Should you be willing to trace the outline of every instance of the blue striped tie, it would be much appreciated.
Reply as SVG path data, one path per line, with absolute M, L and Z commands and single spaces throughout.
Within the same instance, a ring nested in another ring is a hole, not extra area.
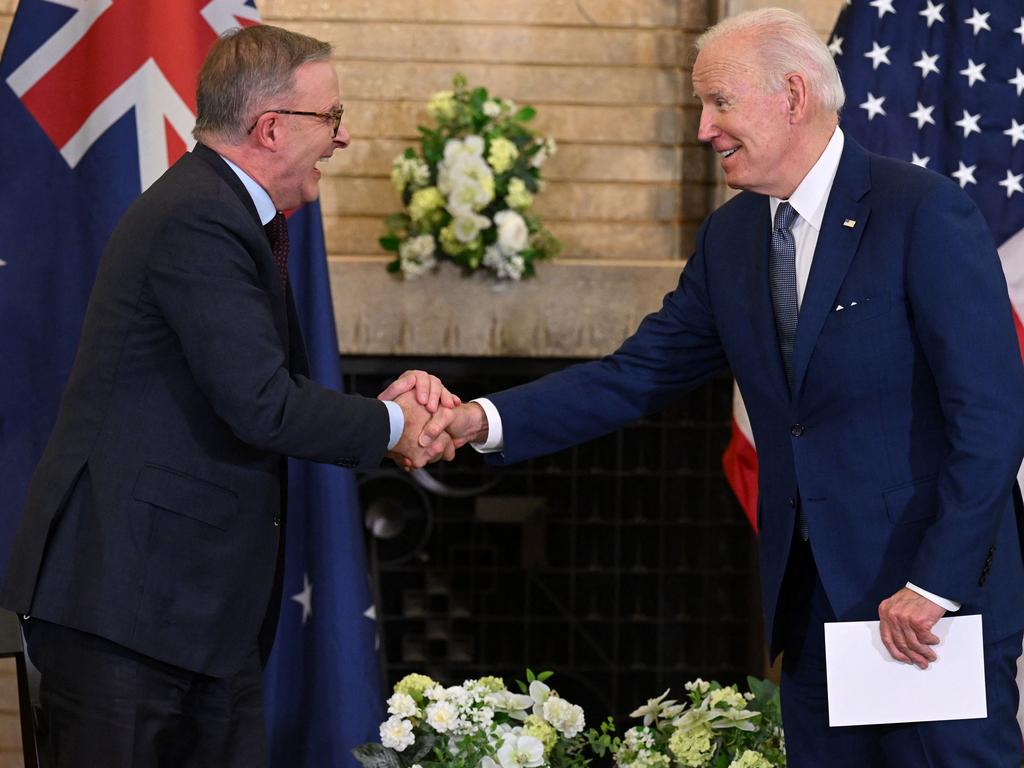
M 790 228 L 798 213 L 788 202 L 781 202 L 776 210 L 770 248 L 770 280 L 774 313 L 780 348 L 788 384 L 793 390 L 792 361 L 798 318 L 798 309 L 795 258 L 796 254 L 795 241 Z M 806 542 L 809 537 L 807 521 L 801 504 L 797 496 L 797 525 L 801 539 Z
M 795 242 L 790 227 L 798 214 L 788 202 L 781 202 L 776 210 L 771 240 L 770 257 L 770 283 L 775 320 L 787 381 L 792 389 L 792 361 L 798 316 L 798 312 L 795 259 L 796 255 Z

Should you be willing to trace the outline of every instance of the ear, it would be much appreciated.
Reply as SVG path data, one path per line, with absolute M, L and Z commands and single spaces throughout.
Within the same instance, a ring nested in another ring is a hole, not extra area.
M 281 124 L 278 119 L 276 114 L 272 112 L 268 112 L 261 115 L 257 120 L 254 128 L 249 137 L 268 149 L 275 150 L 280 139 L 280 132 Z
M 809 95 L 807 80 L 802 74 L 794 72 L 785 76 L 785 90 L 791 123 L 803 122 L 810 110 Z

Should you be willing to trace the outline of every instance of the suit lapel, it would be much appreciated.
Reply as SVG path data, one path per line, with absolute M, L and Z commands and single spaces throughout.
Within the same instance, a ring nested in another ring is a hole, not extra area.
M 285 291 L 281 285 L 277 266 L 268 241 L 263 231 L 258 212 L 250 194 L 236 174 L 215 151 L 202 144 L 196 144 L 191 153 L 206 162 L 232 190 L 252 217 L 261 234 L 254 239 L 260 244 L 260 253 L 252 254 L 254 259 L 258 259 L 258 265 L 264 286 L 271 298 L 271 304 L 275 325 L 287 356 L 291 345 L 290 326 L 291 313 Z
M 828 200 L 799 314 L 793 358 L 793 392 L 799 392 L 815 345 L 829 313 L 835 305 L 837 295 L 856 252 L 870 213 L 870 206 L 861 200 L 870 188 L 870 179 L 867 153 L 847 136 L 839 166 Z

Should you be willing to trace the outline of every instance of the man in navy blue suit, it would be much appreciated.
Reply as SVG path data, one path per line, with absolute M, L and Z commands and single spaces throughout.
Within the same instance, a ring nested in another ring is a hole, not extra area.
M 1016 473 L 1024 453 L 1024 376 L 1005 283 L 993 241 L 972 201 L 951 180 L 914 166 L 869 154 L 837 127 L 845 93 L 829 52 L 803 18 L 782 9 L 765 9 L 725 20 L 699 38 L 692 85 L 703 106 L 698 137 L 715 149 L 728 185 L 744 191 L 707 217 L 677 287 L 614 354 L 462 406 L 448 430 L 457 443 L 472 442 L 496 463 L 514 462 L 592 439 L 671 402 L 679 393 L 731 368 L 749 412 L 760 462 L 759 528 L 764 612 L 773 657 L 783 650 L 782 697 L 790 766 L 1020 766 L 1015 667 L 1024 628 L 1024 571 L 1015 509 Z M 880 619 L 883 641 L 894 659 L 924 668 L 937 659 L 932 625 L 947 612 L 983 616 L 988 715 L 985 719 L 837 728 L 828 727 L 822 626 L 827 621 Z

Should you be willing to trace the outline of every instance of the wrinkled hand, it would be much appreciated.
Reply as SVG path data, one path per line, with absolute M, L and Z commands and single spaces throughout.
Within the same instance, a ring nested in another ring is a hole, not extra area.
M 450 418 L 441 417 L 440 412 L 432 417 L 424 427 L 421 444 L 432 445 L 434 441 L 450 440 L 455 448 L 460 448 L 468 442 L 482 442 L 488 437 L 488 421 L 483 409 L 478 403 L 472 402 L 460 405 L 451 412 Z
M 407 392 L 415 391 L 415 400 L 431 414 L 436 413 L 440 407 L 451 409 L 461 405 L 461 400 L 445 388 L 439 378 L 419 370 L 410 370 L 405 372 L 377 396 L 380 401 L 392 401 Z
M 934 625 L 945 613 L 944 609 L 916 592 L 905 587 L 879 604 L 880 632 L 883 643 L 893 659 L 906 663 L 912 663 L 924 670 L 937 656 L 931 646 L 939 644 L 939 639 L 931 630 Z
M 415 391 L 409 390 L 393 399 L 401 407 L 404 417 L 404 431 L 398 442 L 388 455 L 397 464 L 407 470 L 419 468 L 442 458 L 449 461 L 454 458 L 455 448 L 451 439 L 446 433 L 442 439 L 426 439 L 422 434 L 424 426 L 431 421 L 447 425 L 451 421 L 454 411 L 449 408 L 441 407 L 432 415 L 425 405 L 419 403 Z

